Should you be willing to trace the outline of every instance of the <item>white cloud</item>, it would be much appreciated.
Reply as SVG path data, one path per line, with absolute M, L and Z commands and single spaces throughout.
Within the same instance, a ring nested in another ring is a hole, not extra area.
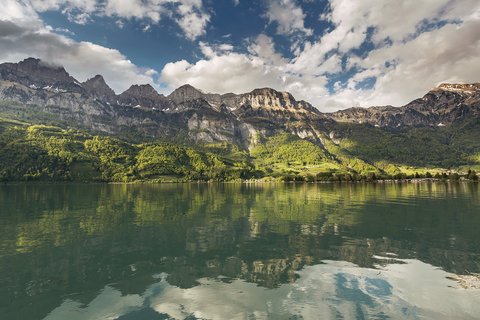
M 104 12 L 107 16 L 114 16 L 127 19 L 133 19 L 131 18 L 142 19 L 148 19 L 155 23 L 159 22 L 162 14 L 166 12 L 163 5 L 166 1 L 156 1 L 147 0 L 149 1 L 135 0 L 126 1 L 122 0 L 107 0 L 105 5 Z
M 79 24 L 86 24 L 91 20 L 90 15 L 98 9 L 98 5 L 96 0 L 30 0 L 29 2 L 33 8 L 37 11 L 41 12 L 51 10 L 61 10 L 63 14 L 65 14 L 70 21 Z
M 443 81 L 462 82 L 476 82 L 480 73 L 480 35 L 479 4 L 469 0 L 453 5 L 452 1 L 398 2 L 382 2 L 370 0 L 363 2 L 348 0 L 331 0 L 332 12 L 326 17 L 335 27 L 314 42 L 305 41 L 297 49 L 297 55 L 289 60 L 275 50 L 273 40 L 265 35 L 261 35 L 248 45 L 248 53 L 221 50 L 205 43 L 200 44 L 201 50 L 206 58 L 191 64 L 184 60 L 167 64 L 161 73 L 161 78 L 171 89 L 187 82 L 209 92 L 243 92 L 254 88 L 267 86 L 292 92 L 297 98 L 308 100 L 325 112 L 353 106 L 383 105 L 390 104 L 400 106 L 424 94 L 436 84 Z M 334 87 L 335 93 L 329 94 L 325 86 L 331 75 L 350 70 L 357 70 L 344 87 L 337 83 Z M 360 47 L 368 36 L 367 30 L 371 30 L 371 40 L 376 48 L 361 58 L 351 54 L 351 50 Z M 370 89 L 359 86 L 367 79 L 376 79 L 375 85 Z M 432 23 L 446 22 L 443 26 L 423 29 L 426 20 Z M 292 3 L 275 1 L 272 6 L 287 6 Z M 286 26 L 293 23 L 286 20 L 281 25 Z M 345 70 L 341 65 L 346 59 Z M 303 29 L 303 23 L 295 25 Z
M 288 60 L 284 59 L 281 55 L 275 52 L 272 39 L 264 35 L 260 35 L 248 46 L 249 54 L 219 50 L 218 46 L 210 46 L 205 43 L 200 43 L 201 49 L 206 58 L 192 64 L 184 60 L 166 64 L 161 72 L 160 79 L 167 85 L 170 90 L 187 83 L 207 92 L 224 93 L 232 92 L 237 93 L 247 92 L 256 88 L 267 87 L 288 91 L 298 98 L 303 99 L 307 97 L 314 101 L 320 101 L 327 93 L 325 87 L 326 77 L 317 75 L 300 75 L 288 72 L 287 67 Z
M 216 92 L 221 93 L 234 92 L 238 93 L 252 90 L 256 88 L 270 86 L 279 88 L 284 86 L 284 75 L 280 66 L 271 63 L 274 61 L 278 61 L 272 48 L 267 48 L 273 44 L 270 38 L 262 35 L 251 46 L 251 54 L 236 53 L 231 51 L 232 47 L 228 45 L 210 45 L 200 41 L 200 48 L 205 58 L 193 64 L 183 60 L 166 64 L 161 73 L 161 81 L 167 84 L 171 90 L 183 84 L 188 83 L 207 92 Z M 273 60 L 269 60 L 268 56 L 271 56 Z
M 313 31 L 310 29 L 305 28 L 304 23 L 305 14 L 303 12 L 302 8 L 296 4 L 295 0 L 273 0 L 268 2 L 266 16 L 270 23 L 275 22 L 277 23 L 277 33 L 280 34 L 290 35 L 296 32 L 301 32 L 307 35 L 312 35 Z
M 198 37 L 206 33 L 206 27 L 210 19 L 210 15 L 206 13 L 202 10 L 202 4 L 201 0 L 183 0 L 177 8 L 177 12 L 180 17 L 177 22 L 184 32 L 187 38 L 191 40 L 194 40 Z
M 48 29 L 55 32 L 63 34 L 71 35 L 75 35 L 76 34 L 67 28 L 52 28 L 51 26 L 47 26 L 47 30 Z
M 480 71 L 480 32 L 480 20 L 466 22 L 461 25 L 447 25 L 437 30 L 422 34 L 415 39 L 405 43 L 401 42 L 372 51 L 366 59 L 356 61 L 355 65 L 364 70 L 351 79 L 347 90 L 338 92 L 338 97 L 344 100 L 351 99 L 360 93 L 363 105 L 380 105 L 391 104 L 399 106 L 407 103 L 414 98 L 421 96 L 434 86 L 442 82 L 478 82 Z M 377 84 L 370 90 L 360 92 L 354 89 L 356 83 L 360 82 L 368 77 L 377 77 Z M 386 67 L 384 62 L 392 59 L 396 60 L 396 67 Z
M 234 92 L 239 93 L 249 91 L 259 87 L 273 86 L 278 88 L 283 86 L 282 74 L 277 70 L 266 65 L 263 60 L 257 57 L 253 56 L 236 53 L 228 53 L 221 55 L 214 55 L 206 60 L 201 60 L 192 65 L 184 60 L 179 61 L 166 64 L 161 73 L 161 80 L 168 85 L 170 89 L 174 88 L 187 83 L 208 92 L 216 92 L 221 93 Z
M 479 82 L 480 63 L 478 57 L 479 48 L 478 41 L 480 34 L 472 30 L 479 27 L 466 20 L 478 21 L 480 4 L 474 0 L 455 1 L 449 0 L 403 1 L 377 1 L 331 0 L 332 11 L 326 18 L 336 27 L 333 31 L 326 34 L 315 44 L 308 46 L 299 54 L 294 63 L 296 70 L 305 70 L 312 61 L 317 64 L 324 61 L 325 54 L 331 50 L 336 50 L 341 53 L 345 53 L 354 48 L 358 48 L 367 37 L 366 32 L 370 27 L 373 31 L 371 39 L 376 48 L 363 59 L 349 55 L 349 67 L 356 66 L 360 71 L 350 79 L 346 89 L 340 89 L 319 107 L 323 109 L 340 108 L 357 105 L 363 106 L 392 104 L 399 106 L 421 96 L 438 82 L 445 80 L 464 82 Z M 357 84 L 369 77 L 377 77 L 376 85 L 370 90 L 356 89 Z M 442 28 L 435 27 L 428 29 L 424 27 L 428 22 L 432 25 L 443 22 L 448 24 Z M 395 62 L 387 66 L 386 61 Z
M 2 0 L 2 10 L 0 10 L 0 20 L 8 21 L 12 22 L 21 27 L 27 26 L 31 28 L 41 27 L 42 23 L 36 12 L 31 5 L 27 3 L 21 2 L 14 0 Z
M 350 35 L 351 37 L 360 36 L 369 26 L 375 28 L 375 32 L 373 38 L 374 42 L 378 43 L 388 38 L 395 42 L 403 40 L 415 33 L 420 23 L 424 21 L 437 21 L 443 18 L 447 19 L 452 18 L 449 14 L 452 10 L 459 7 L 463 7 L 463 10 L 456 10 L 455 15 L 464 15 L 467 8 L 475 2 L 469 0 L 461 1 L 466 4 L 461 4 L 460 1 L 444 0 L 402 1 L 389 1 L 367 0 L 363 1 L 347 0 L 331 0 L 330 4 L 332 11 L 329 17 L 329 21 L 335 25 L 335 31 L 331 33 L 339 33 L 336 37 L 337 40 L 343 40 Z
M 115 25 L 120 29 L 123 29 L 124 25 L 125 27 L 125 22 L 122 20 L 120 19 L 115 21 Z
M 199 45 L 200 50 L 205 57 L 210 58 L 230 52 L 234 49 L 233 45 L 225 43 L 211 45 L 207 43 L 201 41 L 200 40 Z
M 43 24 L 31 6 L 11 0 L 5 0 L 9 9 L 8 14 L 4 12 L 0 14 L 0 62 L 15 62 L 31 56 L 40 58 L 45 61 L 64 66 L 68 72 L 81 82 L 97 74 L 102 74 L 115 91 L 121 92 L 134 83 L 146 83 L 155 84 L 153 77 L 156 71 L 140 68 L 135 65 L 116 49 L 111 49 L 88 42 L 76 42 L 65 36 L 53 32 L 52 28 Z
M 104 11 L 106 15 L 129 19 L 133 18 L 140 19 L 150 19 L 153 23 L 157 23 L 161 20 L 162 16 L 167 16 L 175 21 L 188 39 L 193 40 L 205 34 L 207 25 L 210 20 L 210 15 L 204 10 L 202 0 L 134 0 L 130 1 L 118 0 L 108 0 Z M 171 4 L 175 7 L 172 12 Z
M 52 10 L 60 11 L 67 16 L 70 21 L 80 24 L 86 24 L 92 20 L 94 16 L 104 16 L 117 17 L 121 19 L 144 19 L 148 20 L 152 23 L 158 23 L 165 16 L 175 21 L 184 34 L 187 39 L 194 40 L 206 33 L 206 28 L 210 20 L 210 15 L 205 10 L 203 6 L 202 0 L 104 0 L 25 0 L 25 3 L 33 10 L 39 12 L 51 11 Z M 22 3 L 18 0 L 14 2 Z
M 91 12 L 95 11 L 95 7 L 97 6 L 97 0 L 30 0 L 30 3 L 37 11 L 57 10 L 65 8 L 76 9 L 83 10 L 81 11 Z
M 248 50 L 251 54 L 255 55 L 269 63 L 275 65 L 279 65 L 286 64 L 287 60 L 283 58 L 280 54 L 276 52 L 274 45 L 273 39 L 269 37 L 264 34 L 260 34 L 253 43 L 249 44 Z
M 76 9 L 86 12 L 92 12 L 96 10 L 97 4 L 97 0 L 29 0 L 30 4 L 32 5 L 35 10 L 40 11 L 54 10 L 65 9 L 71 10 Z

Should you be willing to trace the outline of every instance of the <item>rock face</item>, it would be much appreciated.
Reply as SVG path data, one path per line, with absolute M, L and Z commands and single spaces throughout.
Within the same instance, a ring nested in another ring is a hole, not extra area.
M 269 119 L 270 121 L 283 123 L 290 120 L 294 121 L 303 120 L 317 120 L 323 115 L 320 111 L 304 101 L 296 101 L 290 93 L 286 92 L 279 92 L 270 88 L 263 88 L 261 89 L 256 89 L 251 92 L 234 97 L 228 101 L 230 109 L 237 115 L 242 118 L 256 117 L 257 118 Z
M 295 114 L 320 114 L 319 110 L 304 101 L 297 102 L 291 94 L 287 92 L 279 92 L 270 88 L 264 88 L 262 89 L 256 89 L 249 93 L 242 95 L 242 104 L 246 104 L 250 106 L 254 109 L 288 112 Z
M 118 95 L 108 86 L 102 76 L 98 75 L 80 84 L 61 67 L 46 64 L 37 59 L 29 58 L 21 62 L 0 64 L 0 111 L 21 115 L 22 119 L 33 122 L 48 119 L 49 123 L 64 124 L 98 132 L 139 135 L 144 138 L 155 138 L 173 136 L 187 136 L 194 142 L 230 142 L 247 149 L 261 142 L 265 137 L 280 132 L 287 132 L 322 144 L 329 131 L 325 128 L 340 122 L 359 123 L 391 128 L 414 126 L 446 126 L 458 119 L 480 116 L 480 84 L 443 84 L 432 90 L 423 97 L 399 108 L 391 107 L 352 108 L 325 115 L 306 101 L 297 101 L 289 92 L 280 92 L 270 88 L 257 89 L 243 94 L 217 94 L 205 93 L 189 85 L 180 86 L 167 97 L 160 94 L 150 85 L 133 85 L 126 91 Z
M 459 119 L 470 117 L 480 117 L 480 83 L 474 84 L 442 84 L 429 92 L 423 97 L 415 100 L 404 106 L 399 108 L 390 106 L 365 108 L 351 108 L 327 115 L 333 120 L 340 122 L 363 123 L 374 125 L 380 127 L 428 126 L 445 126 L 450 124 Z
M 208 96 L 199 90 L 188 84 L 187 84 L 178 88 L 171 93 L 168 97 L 168 99 L 172 100 L 175 104 L 180 104 L 192 101 L 199 99 L 204 99 Z

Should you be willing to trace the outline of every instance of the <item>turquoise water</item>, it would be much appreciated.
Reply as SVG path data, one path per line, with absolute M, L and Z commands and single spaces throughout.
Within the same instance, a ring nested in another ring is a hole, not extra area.
M 0 185 L 0 319 L 319 319 L 474 319 L 480 317 L 480 190 L 477 183 L 399 184 L 276 184 L 253 185 L 229 184 L 109 185 Z

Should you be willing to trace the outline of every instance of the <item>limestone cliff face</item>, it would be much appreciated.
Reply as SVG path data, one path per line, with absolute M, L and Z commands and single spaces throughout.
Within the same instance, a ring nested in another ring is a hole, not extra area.
M 224 141 L 235 142 L 236 123 L 230 119 L 225 119 L 209 116 L 196 111 L 192 116 L 188 118 L 188 131 L 189 135 L 194 141 L 199 143 L 203 142 L 212 143 L 210 142 Z
M 205 93 L 189 85 L 180 86 L 167 97 L 160 94 L 150 85 L 133 85 L 126 91 L 118 95 L 106 84 L 102 76 L 98 75 L 80 84 L 61 67 L 49 65 L 37 59 L 30 58 L 21 62 L 0 64 L 0 111 L 16 114 L 22 120 L 56 122 L 94 131 L 114 134 L 129 133 L 145 138 L 162 138 L 181 135 L 197 143 L 208 142 L 230 142 L 249 150 L 267 137 L 280 132 L 287 132 L 323 144 L 323 139 L 328 139 L 331 126 L 338 122 L 364 123 L 380 127 L 429 126 L 439 127 L 448 125 L 458 119 L 480 116 L 480 84 L 442 84 L 422 97 L 400 108 L 392 107 L 353 108 L 329 114 L 322 113 L 306 101 L 297 101 L 289 92 L 280 92 L 270 88 L 257 89 L 243 94 L 219 94 Z
M 300 118 L 304 116 L 320 115 L 320 111 L 304 101 L 296 101 L 294 97 L 288 92 L 279 92 L 270 88 L 264 88 L 262 89 L 256 89 L 249 93 L 241 95 L 240 100 L 239 107 L 244 106 L 250 107 L 254 110 L 267 113 L 271 112 L 272 113 L 290 114 Z
M 225 112 L 229 111 L 240 117 L 245 116 L 254 116 L 265 117 L 280 116 L 283 118 L 289 117 L 302 118 L 321 114 L 318 110 L 308 103 L 304 101 L 296 101 L 294 97 L 288 92 L 280 92 L 270 88 L 256 89 L 248 93 L 242 94 L 236 94 L 230 93 L 222 95 L 209 93 L 205 93 L 189 85 L 183 85 L 172 92 L 167 98 L 173 101 L 177 106 L 182 106 L 182 108 L 177 108 L 176 111 L 183 111 L 195 101 L 202 100 L 208 104 L 211 109 Z

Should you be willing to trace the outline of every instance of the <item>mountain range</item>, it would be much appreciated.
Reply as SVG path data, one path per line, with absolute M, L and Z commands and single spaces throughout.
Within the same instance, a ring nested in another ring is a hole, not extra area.
M 100 135 L 108 135 L 136 143 L 159 141 L 180 143 L 186 145 L 206 146 L 218 144 L 228 144 L 245 153 L 247 160 L 257 159 L 266 167 L 278 162 L 291 162 L 288 155 L 276 160 L 274 143 L 289 144 L 307 141 L 317 147 L 323 158 L 347 170 L 356 172 L 368 170 L 384 172 L 393 166 L 400 170 L 404 166 L 439 168 L 477 166 L 480 161 L 480 84 L 442 84 L 415 100 L 402 107 L 378 106 L 367 108 L 352 108 L 330 113 L 323 113 L 306 101 L 297 101 L 289 92 L 280 92 L 270 88 L 262 88 L 241 94 L 219 94 L 205 93 L 187 84 L 180 87 L 167 96 L 160 94 L 149 84 L 132 86 L 118 95 L 110 88 L 101 75 L 97 75 L 82 83 L 73 78 L 63 67 L 48 64 L 36 58 L 28 58 L 18 63 L 0 63 L 0 114 L 2 118 L 33 124 L 54 125 L 64 129 L 73 128 Z M 270 158 L 270 164 L 262 162 L 266 157 Z

